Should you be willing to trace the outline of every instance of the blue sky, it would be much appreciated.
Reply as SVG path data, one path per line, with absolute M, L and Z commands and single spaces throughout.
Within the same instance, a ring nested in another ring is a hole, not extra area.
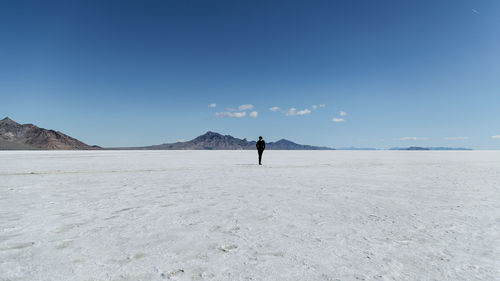
M 426 1 L 146 1 L 0 1 L 0 113 L 22 123 L 30 123 L 64 132 L 87 143 L 105 146 L 139 146 L 191 139 L 209 130 L 255 140 L 261 134 L 268 142 L 286 138 L 300 143 L 336 147 L 351 146 L 385 148 L 397 146 L 443 146 L 500 149 L 500 1 L 431 0 Z

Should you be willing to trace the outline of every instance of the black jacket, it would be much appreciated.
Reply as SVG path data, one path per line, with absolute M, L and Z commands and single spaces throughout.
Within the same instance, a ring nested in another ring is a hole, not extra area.
M 256 147 L 259 150 L 265 150 L 265 141 L 263 140 L 259 140 L 258 142 L 257 140 Z

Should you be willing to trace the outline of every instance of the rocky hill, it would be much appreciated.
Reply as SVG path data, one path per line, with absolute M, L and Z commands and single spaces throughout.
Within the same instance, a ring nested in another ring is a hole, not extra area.
M 7 117 L 0 121 L 0 150 L 85 150 L 102 149 L 97 146 L 90 146 L 76 139 L 57 131 L 40 128 L 32 124 L 20 124 Z
M 249 150 L 247 149 L 254 150 L 256 142 L 254 141 L 249 141 L 245 139 L 241 139 L 228 135 L 222 135 L 211 131 L 199 136 L 192 140 L 184 142 L 179 142 L 167 144 L 155 145 L 146 147 L 134 148 L 127 148 L 130 149 L 164 150 Z M 266 143 L 266 149 L 275 150 L 333 150 L 333 148 L 304 145 L 297 144 L 288 140 L 282 139 L 276 142 L 270 142 Z

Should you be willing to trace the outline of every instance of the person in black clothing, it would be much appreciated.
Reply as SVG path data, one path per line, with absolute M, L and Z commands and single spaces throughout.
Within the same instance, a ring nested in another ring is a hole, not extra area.
M 265 149 L 265 142 L 262 137 L 263 136 L 259 136 L 259 139 L 256 144 L 256 147 L 258 151 L 259 165 L 262 165 L 261 162 L 263 152 Z

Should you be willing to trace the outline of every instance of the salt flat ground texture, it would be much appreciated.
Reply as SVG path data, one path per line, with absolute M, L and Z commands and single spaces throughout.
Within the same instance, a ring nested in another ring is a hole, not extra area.
M 256 165 L 256 151 L 141 151 L 35 152 L 0 152 L 0 280 L 302 280 L 500 280 L 500 152 L 447 152 L 383 151 L 364 152 L 320 151 L 265 151 L 263 167 Z

